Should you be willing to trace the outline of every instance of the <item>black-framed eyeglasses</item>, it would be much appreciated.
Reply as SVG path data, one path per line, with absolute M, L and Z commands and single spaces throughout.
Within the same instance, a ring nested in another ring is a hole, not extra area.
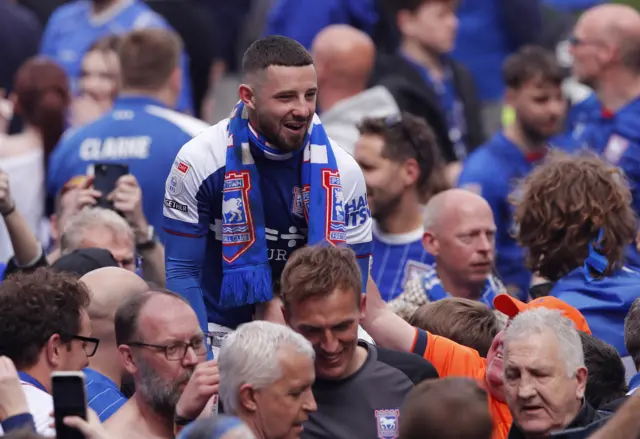
M 98 338 L 90 337 L 86 337 L 78 335 L 64 334 L 63 336 L 61 333 L 61 336 L 68 338 L 72 340 L 77 340 L 82 342 L 82 347 L 87 357 L 93 357 L 97 351 L 99 344 L 100 340 Z
M 212 334 L 204 334 L 203 336 L 192 340 L 188 343 L 182 342 L 176 342 L 165 345 L 160 345 L 152 344 L 136 341 L 125 343 L 130 346 L 148 348 L 163 352 L 168 361 L 182 361 L 186 356 L 189 348 L 192 348 L 195 354 L 199 356 L 206 355 L 209 348 L 212 344 L 213 338 Z

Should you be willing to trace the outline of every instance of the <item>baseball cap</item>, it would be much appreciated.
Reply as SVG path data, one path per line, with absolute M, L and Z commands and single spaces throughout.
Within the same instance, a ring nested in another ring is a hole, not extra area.
M 500 294 L 494 298 L 493 304 L 495 309 L 512 318 L 521 312 L 532 309 L 539 308 L 543 308 L 554 309 L 562 311 L 565 317 L 573 321 L 577 330 L 591 334 L 592 333 L 584 316 L 575 308 L 563 301 L 552 296 L 541 297 L 528 303 L 525 303 L 507 294 Z
M 86 248 L 76 250 L 59 258 L 51 267 L 53 270 L 75 274 L 79 276 L 83 276 L 92 271 L 105 267 L 118 267 L 119 265 L 110 252 L 107 250 L 99 248 Z

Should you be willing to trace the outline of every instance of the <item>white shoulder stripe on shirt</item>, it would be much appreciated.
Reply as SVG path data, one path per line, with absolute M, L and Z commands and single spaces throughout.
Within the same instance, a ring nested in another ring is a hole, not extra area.
M 210 125 L 194 117 L 172 110 L 153 105 L 149 105 L 144 108 L 148 113 L 171 122 L 193 138 L 209 127 Z

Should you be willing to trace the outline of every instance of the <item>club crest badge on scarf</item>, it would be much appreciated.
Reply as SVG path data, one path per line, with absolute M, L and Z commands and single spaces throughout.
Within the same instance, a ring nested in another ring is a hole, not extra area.
M 223 257 L 227 262 L 232 263 L 252 246 L 256 239 L 251 213 L 250 209 L 247 209 L 251 184 L 250 174 L 247 170 L 238 172 L 230 172 L 225 175 L 223 193 L 223 200 L 222 213 L 224 217 L 223 234 L 222 244 L 227 247 L 235 247 L 236 251 L 232 253 L 228 252 L 224 253 Z
M 326 223 L 325 240 L 335 245 L 344 244 L 346 241 L 345 217 L 343 193 L 339 173 L 336 171 L 325 169 L 322 172 L 322 185 L 326 192 L 327 207 L 325 225 Z

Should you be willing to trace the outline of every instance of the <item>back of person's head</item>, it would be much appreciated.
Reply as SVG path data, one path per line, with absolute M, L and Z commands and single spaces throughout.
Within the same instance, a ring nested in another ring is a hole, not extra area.
M 63 69 L 55 61 L 42 57 L 36 57 L 28 60 L 19 68 L 14 77 L 13 92 L 15 96 L 15 111 L 26 123 L 35 127 L 40 131 L 43 139 L 45 163 L 49 155 L 59 141 L 66 128 L 66 115 L 70 102 L 69 81 Z
M 437 144 L 434 132 L 424 119 L 405 112 L 398 116 L 391 116 L 383 118 L 365 118 L 358 126 L 361 135 L 369 135 L 380 136 L 384 141 L 384 148 L 382 152 L 382 156 L 397 163 L 405 163 L 410 160 L 417 165 L 419 171 L 416 183 L 416 188 L 421 196 L 421 200 L 424 204 L 435 194 L 448 189 L 448 185 L 444 172 L 444 162 Z
M 132 31 L 123 35 L 118 47 L 118 54 L 121 66 L 122 88 L 126 90 L 144 90 L 152 92 L 161 91 L 171 80 L 179 84 L 180 75 L 173 77 L 179 69 L 182 50 L 182 43 L 179 36 L 174 31 L 157 28 L 147 28 Z
M 585 332 L 579 331 L 582 343 L 585 361 L 588 372 L 585 398 L 595 408 L 599 408 L 608 403 L 614 400 L 624 397 L 627 391 L 624 365 L 616 349 L 607 343 Z
M 309 52 L 298 42 L 290 38 L 282 36 L 269 36 L 256 41 L 245 51 L 242 62 L 242 71 L 245 76 L 258 73 L 272 66 L 297 67 L 301 67 L 313 65 L 313 59 Z
M 258 390 L 268 387 L 282 377 L 279 355 L 279 349 L 288 348 L 306 356 L 313 362 L 315 358 L 315 353 L 310 342 L 287 326 L 265 321 L 254 321 L 242 325 L 235 331 L 230 333 L 224 340 L 220 349 L 219 362 L 220 381 L 219 394 L 226 413 L 233 415 L 238 414 L 240 410 L 240 397 L 241 387 L 248 384 L 254 390 Z
M 0 349 L 0 355 L 8 356 L 15 364 L 17 369 L 25 369 L 33 366 L 38 362 L 40 353 L 44 346 L 48 344 L 54 336 L 58 336 L 63 344 L 69 342 L 81 331 L 81 317 L 89 305 L 90 297 L 87 287 L 75 276 L 64 273 L 59 273 L 47 268 L 41 268 L 32 273 L 16 273 L 0 284 Z
M 399 439 L 420 439 L 427 438 L 450 439 L 490 439 L 493 429 L 493 424 L 489 410 L 487 393 L 473 380 L 466 378 L 446 378 L 439 380 L 431 380 L 425 381 L 416 386 L 407 396 L 401 409 L 399 425 Z M 448 421 L 455 415 L 455 422 Z
M 523 181 L 513 195 L 516 206 L 515 219 L 518 226 L 518 241 L 527 251 L 527 263 L 530 270 L 552 281 L 558 280 L 570 271 L 583 265 L 589 254 L 592 245 L 596 245 L 609 264 L 602 275 L 609 275 L 622 266 L 626 246 L 634 241 L 636 232 L 636 218 L 631 206 L 631 193 L 624 177 L 619 169 L 606 163 L 590 152 L 571 155 L 556 151 L 548 155 L 546 161 L 535 168 Z M 602 240 L 596 243 L 601 232 Z
M 80 280 L 90 289 L 91 301 L 88 311 L 91 322 L 93 335 L 100 338 L 104 345 L 107 340 L 115 344 L 115 334 L 114 329 L 115 315 L 118 308 L 127 299 L 147 292 L 149 289 L 145 281 L 136 274 L 118 267 L 105 267 L 93 271 L 83 276 Z
M 625 345 L 635 364 L 636 368 L 640 370 L 640 298 L 636 298 L 633 303 L 625 318 L 624 331 L 624 335 Z
M 475 349 L 482 357 L 486 357 L 493 340 L 500 329 L 500 322 L 492 310 L 480 302 L 464 298 L 448 298 L 422 305 L 414 314 L 409 323 L 430 333 L 448 338 L 459 344 Z
M 563 71 L 553 53 L 540 46 L 530 45 L 521 47 L 517 52 L 510 55 L 503 64 L 502 70 L 504 83 L 510 88 L 517 89 L 526 83 L 532 80 L 539 80 L 544 83 L 549 83 L 560 86 L 565 76 Z
M 60 246 L 61 254 L 67 254 L 78 249 L 83 248 L 83 242 L 90 232 L 98 230 L 102 232 L 106 231 L 112 234 L 114 240 L 130 240 L 133 245 L 134 241 L 133 231 L 124 218 L 112 210 L 100 208 L 86 208 L 72 216 L 64 226 L 60 239 Z
M 346 247 L 328 246 L 307 246 L 296 251 L 289 257 L 281 276 L 281 295 L 286 311 L 290 311 L 291 306 L 305 301 L 311 298 L 327 297 L 339 289 L 344 292 L 353 292 L 355 302 L 359 308 L 361 303 L 362 281 L 360 271 L 354 252 Z

